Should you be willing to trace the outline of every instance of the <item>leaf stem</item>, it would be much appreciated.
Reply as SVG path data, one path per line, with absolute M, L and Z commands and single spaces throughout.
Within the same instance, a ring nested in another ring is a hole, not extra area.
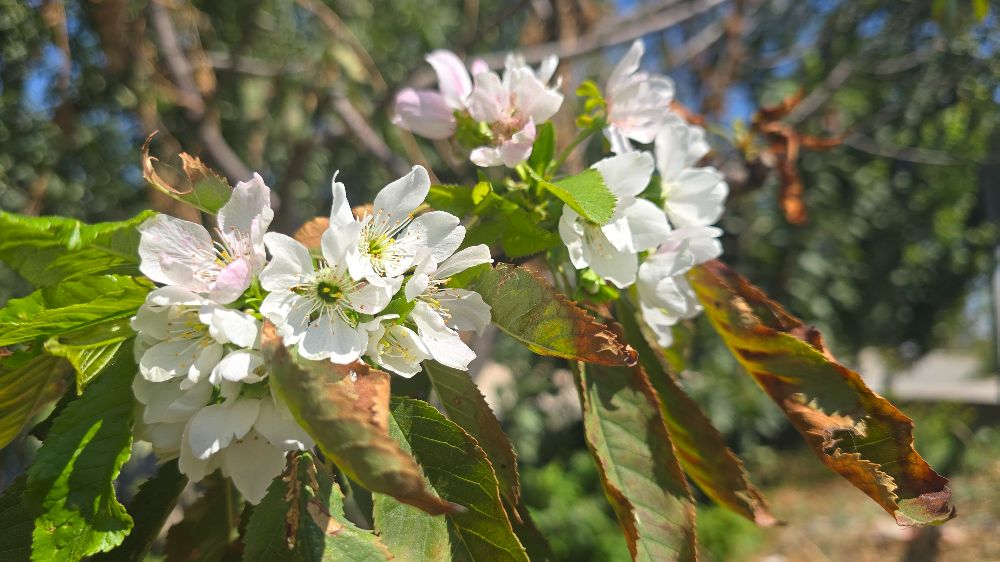
M 574 140 L 562 151 L 557 159 L 550 169 L 553 173 L 557 172 L 564 163 L 575 148 L 588 139 L 595 133 L 599 131 L 600 127 L 591 127 L 580 132 Z

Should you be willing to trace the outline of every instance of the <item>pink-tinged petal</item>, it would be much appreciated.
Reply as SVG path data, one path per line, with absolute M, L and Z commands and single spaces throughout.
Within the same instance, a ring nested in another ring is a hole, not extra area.
M 511 168 L 528 159 L 531 153 L 536 134 L 536 130 L 533 121 L 529 121 L 522 130 L 514 134 L 512 138 L 502 143 L 500 147 L 500 153 L 501 159 L 504 165 Z
M 468 102 L 468 109 L 474 120 L 490 123 L 498 121 L 505 116 L 510 105 L 510 93 L 496 73 L 492 72 L 486 72 L 475 75 L 475 86 Z
M 485 72 L 489 72 L 490 69 L 488 64 L 481 58 L 477 58 L 472 61 L 471 66 L 471 73 L 473 77 Z
M 520 74 L 520 79 L 511 91 L 511 98 L 516 105 L 519 113 L 528 117 L 538 123 L 543 123 L 553 116 L 559 109 L 563 101 L 563 96 L 557 91 L 546 87 L 529 69 Z
M 630 46 L 630 49 L 613 70 L 608 79 L 605 93 L 609 96 L 613 96 L 617 90 L 627 82 L 628 78 L 638 70 L 641 59 L 644 53 L 644 46 L 642 40 L 638 39 Z
M 393 118 L 393 123 L 420 136 L 432 139 L 443 139 L 448 138 L 454 134 L 456 123 L 454 109 L 447 104 L 444 97 L 440 93 L 429 91 L 418 91 L 407 88 L 398 93 L 395 100 L 395 110 Z
M 208 232 L 203 226 L 165 215 L 156 215 L 143 223 L 138 229 L 141 235 L 138 251 L 140 258 L 140 271 L 155 282 L 170 285 L 177 285 L 195 292 L 206 292 L 208 288 L 207 282 L 195 273 L 216 269 L 213 242 Z
M 239 182 L 233 190 L 230 199 L 219 211 L 217 216 L 219 228 L 224 233 L 235 230 L 246 234 L 250 233 L 254 219 L 260 219 L 259 225 L 262 231 L 266 231 L 275 214 L 271 208 L 270 189 L 256 172 L 251 180 L 244 182 Z
M 221 304 L 228 304 L 238 299 L 250 285 L 252 280 L 252 268 L 246 259 L 240 258 L 224 267 L 218 276 L 209 293 L 211 299 Z
M 479 147 L 471 151 L 469 160 L 479 167 L 492 167 L 502 165 L 503 162 L 499 148 L 495 147 Z
M 427 62 L 433 67 L 437 75 L 440 89 L 446 103 L 455 110 L 464 108 L 466 99 L 472 91 L 472 82 L 463 62 L 452 52 L 445 50 L 436 50 L 426 57 Z

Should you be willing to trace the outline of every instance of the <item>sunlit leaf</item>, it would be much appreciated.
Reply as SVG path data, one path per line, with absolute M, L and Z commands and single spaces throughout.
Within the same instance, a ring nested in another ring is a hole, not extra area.
M 243 560 L 266 562 L 285 560 L 304 562 L 335 560 L 366 561 L 382 561 L 392 559 L 392 555 L 373 532 L 358 528 L 344 516 L 343 493 L 327 472 L 317 465 L 310 453 L 299 453 L 294 455 L 283 477 L 273 481 L 266 496 L 254 510 L 246 530 Z
M 30 358 L 27 353 L 19 353 L 0 361 L 0 450 L 10 443 L 42 408 L 59 398 L 65 392 L 67 375 L 72 371 L 70 365 L 62 359 L 46 355 L 38 355 Z
M 695 537 L 695 506 L 666 429 L 654 391 L 641 367 L 625 368 L 574 363 L 577 384 L 580 392 L 586 441 L 596 461 L 603 488 L 623 530 L 632 558 L 640 561 L 697 560 Z
M 758 289 L 720 262 L 714 261 L 692 270 L 689 278 L 713 325 L 733 354 L 785 413 L 816 454 L 823 462 L 873 499 L 903 525 L 939 524 L 955 516 L 947 479 L 934 472 L 913 447 L 913 422 L 885 399 L 871 391 L 857 373 L 836 362 L 824 345 L 819 332 L 792 316 Z
M 55 420 L 29 470 L 25 498 L 31 509 L 37 512 L 33 537 L 32 559 L 49 561 L 62 560 L 75 561 L 92 554 L 109 550 L 120 544 L 132 528 L 133 520 L 116 498 L 114 481 L 131 452 L 134 401 L 131 386 L 135 373 L 135 364 L 131 344 L 125 344 L 118 352 L 111 367 L 79 398 L 69 403 Z
M 58 335 L 103 323 L 133 316 L 153 286 L 147 280 L 118 275 L 104 275 L 65 281 L 53 286 L 40 289 L 25 298 L 10 300 L 0 312 L 0 346 Z
M 533 172 L 534 179 L 543 187 L 565 203 L 584 218 L 600 225 L 606 224 L 614 214 L 617 202 L 616 196 L 608 189 L 600 172 L 594 169 L 588 169 L 580 173 L 551 183 Z
M 666 361 L 662 350 L 650 343 L 640 326 L 634 308 L 621 304 L 618 315 L 628 341 L 637 349 L 639 360 L 657 394 L 661 414 L 666 424 L 681 466 L 702 491 L 718 503 L 765 527 L 777 522 L 758 489 L 752 485 L 741 461 L 726 445 L 725 440 L 698 405 L 679 385 L 665 365 Z
M 265 323 L 262 346 L 270 367 L 270 382 L 287 404 L 297 421 L 314 439 L 322 452 L 354 480 L 370 490 L 390 494 L 402 501 L 434 514 L 444 513 L 455 509 L 453 505 L 437 496 L 428 488 L 413 457 L 403 451 L 388 433 L 389 378 L 387 374 L 362 364 L 340 365 L 325 361 L 297 361 L 284 345 L 271 324 Z
M 520 497 L 520 488 L 516 454 L 510 441 L 479 389 L 472 380 L 468 372 L 455 369 L 442 365 L 434 361 L 424 361 L 423 367 L 449 418 L 475 439 L 486 454 L 492 464 L 500 486 L 500 494 L 512 505 L 517 505 Z
M 161 465 L 155 474 L 140 486 L 138 492 L 128 506 L 128 511 L 134 521 L 134 527 L 122 544 L 110 552 L 97 554 L 92 558 L 92 562 L 125 562 L 145 560 L 152 546 L 177 503 L 178 498 L 188 481 L 187 477 L 179 473 L 177 460 L 175 459 Z
M 142 149 L 142 166 L 144 179 L 160 191 L 172 198 L 190 205 L 209 214 L 215 214 L 229 200 L 232 190 L 227 181 L 218 173 L 206 165 L 198 158 L 184 152 L 180 153 L 183 180 L 180 174 L 175 174 L 181 182 L 179 185 L 173 185 L 159 174 L 153 164 L 159 160 L 149 155 L 149 147 L 155 132 L 146 139 Z
M 500 329 L 535 352 L 544 355 L 609 365 L 628 365 L 636 362 L 635 351 L 625 344 L 613 333 L 574 303 L 556 291 L 538 276 L 524 268 L 500 263 L 493 268 L 483 268 L 477 277 L 468 281 L 467 288 L 480 293 L 486 303 L 491 306 L 493 323 Z
M 412 454 L 423 468 L 431 488 L 443 498 L 463 508 L 443 517 L 433 517 L 385 496 L 376 496 L 374 510 L 376 531 L 393 553 L 403 560 L 513 560 L 528 561 L 527 555 L 515 534 L 502 504 L 494 471 L 484 452 L 470 436 L 430 405 L 416 399 L 393 397 L 390 419 L 390 433 L 403 449 Z
M 53 337 L 46 341 L 45 349 L 49 354 L 67 359 L 73 366 L 77 373 L 77 391 L 79 392 L 107 367 L 123 343 L 135 335 L 128 318 L 121 318 L 116 320 L 105 322 Z
M 72 219 L 60 217 L 29 217 L 0 211 L 0 259 L 36 287 L 48 286 L 64 280 L 104 273 L 131 275 L 138 274 L 139 257 L 137 251 L 140 236 L 136 227 L 156 213 L 146 211 L 127 221 L 102 223 L 90 225 Z
M 555 156 L 555 127 L 550 121 L 538 126 L 535 141 L 527 164 L 540 175 L 544 175 L 548 166 Z

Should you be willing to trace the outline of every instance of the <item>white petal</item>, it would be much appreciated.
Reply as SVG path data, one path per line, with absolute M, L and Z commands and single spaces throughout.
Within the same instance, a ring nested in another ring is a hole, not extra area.
M 491 321 L 491 307 L 486 304 L 479 293 L 462 289 L 450 288 L 440 292 L 435 295 L 441 305 L 452 316 L 447 322 L 448 327 L 460 331 L 475 331 L 481 334 Z
M 617 250 L 602 236 L 591 236 L 583 246 L 584 258 L 597 275 L 609 281 L 619 288 L 624 288 L 635 282 L 638 259 L 635 253 Z
M 571 263 L 578 269 L 582 269 L 587 267 L 587 262 L 584 256 L 584 228 L 587 228 L 581 224 L 580 215 L 564 204 L 563 211 L 558 226 L 560 236 L 563 242 L 567 247 Z
M 328 228 L 321 237 L 321 250 L 324 258 L 327 262 L 328 266 L 334 269 L 348 268 L 353 278 L 359 278 L 371 270 L 371 266 L 366 257 L 361 255 L 358 247 L 362 226 L 361 222 L 350 222 L 336 228 Z
M 239 258 L 223 267 L 209 290 L 209 298 L 221 304 L 228 304 L 238 299 L 251 284 L 254 271 L 248 258 Z
M 211 472 L 210 468 L 219 461 L 215 459 L 203 459 L 198 457 L 193 451 L 190 442 L 190 438 L 192 431 L 192 424 L 189 422 L 185 427 L 182 435 L 179 454 L 179 470 L 188 477 L 191 482 L 198 482 Z
M 354 310 L 366 314 L 376 314 L 384 309 L 398 290 L 402 282 L 402 277 L 384 278 L 368 276 L 358 289 L 346 295 L 348 299 L 348 306 Z
M 187 381 L 182 382 L 182 388 L 189 388 L 200 381 L 207 379 L 212 371 L 222 358 L 224 349 L 222 345 L 214 342 L 207 345 L 202 346 L 196 360 L 187 373 Z
M 386 345 L 382 345 L 383 341 L 376 341 L 375 345 L 379 350 L 377 360 L 379 365 L 407 378 L 411 377 L 421 371 L 421 362 L 432 358 L 430 352 L 420 338 L 411 329 L 398 325 L 390 325 L 383 335 Z
M 395 125 L 429 139 L 445 139 L 450 137 L 455 133 L 456 121 L 453 108 L 449 106 L 445 99 L 441 94 L 431 91 L 419 91 L 407 88 L 402 90 L 396 95 L 394 113 L 392 120 Z
M 630 245 L 633 250 L 637 252 L 644 251 L 655 247 L 667 240 L 671 231 L 663 210 L 651 202 L 644 199 L 637 199 L 622 211 L 628 226 L 629 233 L 631 238 Z
M 263 357 L 260 352 L 246 349 L 241 349 L 229 353 L 214 367 L 209 379 L 214 385 L 224 381 L 251 383 L 260 381 L 265 373 Z
M 143 355 L 139 362 L 140 375 L 152 382 L 162 382 L 180 376 L 186 376 L 197 359 L 201 351 L 198 341 L 184 340 L 174 340 L 161 342 L 149 348 Z
M 224 452 L 221 463 L 224 473 L 232 479 L 233 483 L 246 500 L 256 506 L 265 496 L 268 488 L 273 480 L 283 472 L 286 460 L 284 451 L 272 445 L 256 432 L 251 432 Z
M 658 132 L 655 139 L 656 167 L 665 185 L 672 182 L 678 177 L 687 164 L 687 158 L 688 130 L 687 126 L 681 123 L 667 124 Z
M 252 316 L 238 310 L 216 307 L 211 310 L 210 327 L 210 334 L 221 343 L 232 343 L 240 347 L 253 347 L 257 341 L 260 331 L 260 322 Z
M 472 82 L 463 62 L 452 52 L 445 50 L 436 50 L 426 57 L 427 62 L 431 64 L 437 74 L 439 87 L 444 100 L 451 108 L 460 109 L 465 108 L 465 102 L 472 91 Z
M 644 53 L 644 46 L 640 38 L 634 41 L 629 50 L 612 71 L 607 81 L 606 91 L 608 95 L 613 95 L 616 90 L 621 86 L 626 83 L 627 79 L 638 70 L 641 58 Z
M 260 310 L 262 315 L 276 325 L 279 333 L 283 338 L 285 345 L 293 345 L 299 341 L 304 334 L 309 322 L 309 315 L 311 311 L 311 305 L 307 299 L 290 291 L 276 291 L 267 295 L 261 305 Z
M 138 251 L 140 258 L 140 271 L 154 281 L 164 284 L 181 286 L 195 292 L 203 292 L 208 290 L 207 281 L 196 274 L 200 272 L 219 268 L 215 263 L 215 251 L 210 234 L 203 226 L 165 215 L 159 214 L 145 221 L 138 229 L 141 234 Z
M 286 290 L 302 284 L 312 277 L 314 270 L 311 257 L 308 250 L 299 242 L 283 234 L 271 232 L 264 235 L 264 242 L 273 257 L 259 276 L 262 287 L 268 291 Z
M 250 399 L 236 399 L 230 402 L 205 406 L 192 417 L 188 430 L 188 438 L 191 452 L 199 459 L 204 460 L 226 447 L 235 439 L 240 439 L 250 430 L 258 415 L 261 401 Z
M 351 207 L 346 195 L 346 188 L 344 184 L 336 180 L 339 171 L 334 174 L 332 182 L 332 203 L 330 217 L 330 228 L 336 228 L 355 222 Z
M 719 172 L 713 168 L 693 168 L 683 170 L 674 181 L 664 184 L 664 192 L 666 211 L 671 221 L 678 226 L 694 225 L 699 226 L 707 226 L 716 222 L 724 210 L 725 199 L 728 194 L 728 186 Z
M 161 307 L 165 307 L 175 305 L 202 305 L 210 302 L 210 301 L 184 288 L 169 285 L 155 289 L 148 294 L 146 298 L 146 303 L 152 306 Z
M 277 409 L 274 401 L 265 399 L 261 401 L 260 411 L 254 429 L 258 432 L 274 446 L 285 451 L 292 450 L 303 450 L 313 446 L 313 440 L 297 422 Z
M 558 91 L 548 88 L 528 70 L 527 75 L 522 77 L 511 94 L 517 105 L 517 109 L 521 115 L 527 116 L 536 123 L 542 124 L 557 113 L 563 101 L 563 96 Z
M 419 216 L 414 219 L 407 229 L 406 237 L 416 236 L 417 243 L 430 250 L 430 255 L 435 262 L 441 262 L 456 251 L 464 239 L 465 235 L 465 228 L 459 224 L 461 220 L 449 213 L 441 211 L 432 211 Z
M 471 95 L 468 100 L 468 110 L 474 120 L 489 123 L 499 121 L 507 111 L 510 103 L 510 94 L 498 75 L 493 72 L 486 72 L 475 75 L 475 84 Z
M 365 350 L 367 345 L 367 334 L 363 334 L 361 329 L 352 327 L 339 316 L 332 318 L 328 314 L 323 314 L 307 329 L 298 347 L 300 353 L 304 358 L 312 360 L 329 359 L 334 363 L 348 364 L 357 360 Z
M 462 249 L 450 257 L 441 262 L 434 273 L 434 278 L 439 279 L 446 279 L 456 274 L 481 264 L 493 262 L 488 245 L 480 244 Z
M 617 154 L 622 154 L 630 152 L 634 150 L 628 138 L 622 129 L 613 125 L 610 125 L 604 129 L 604 135 L 610 145 L 612 153 Z
M 169 309 L 145 303 L 139 307 L 135 317 L 132 318 L 131 325 L 134 331 L 159 340 L 165 340 L 168 336 L 167 328 Z
M 535 121 L 529 120 L 521 130 L 516 133 L 508 140 L 502 142 L 499 148 L 501 160 L 505 166 L 513 168 L 530 157 L 536 134 Z
M 652 307 L 642 306 L 641 313 L 644 320 L 651 329 L 656 337 L 658 344 L 665 348 L 671 346 L 673 342 L 672 328 L 680 320 L 676 317 L 667 314 L 663 311 Z
M 234 230 L 245 233 L 250 233 L 253 220 L 259 218 L 261 231 L 265 231 L 273 219 L 274 214 L 270 204 L 270 190 L 259 174 L 255 173 L 251 180 L 244 182 L 239 182 L 233 190 L 229 200 L 219 211 L 217 216 L 219 228 L 224 233 Z
M 638 196 L 648 185 L 654 170 L 654 163 L 652 155 L 647 152 L 634 151 L 607 158 L 596 163 L 591 167 L 599 171 L 610 191 L 620 198 Z
M 400 223 L 408 219 L 410 214 L 423 202 L 429 191 L 430 181 L 427 171 L 420 165 L 413 167 L 409 174 L 387 185 L 376 195 L 373 205 L 374 212 L 377 217 L 390 223 Z
M 470 154 L 470 161 L 476 165 L 482 167 L 492 167 L 504 164 L 499 148 L 483 146 L 473 149 Z
M 463 370 L 467 370 L 469 364 L 477 355 L 462 341 L 458 334 L 446 326 L 442 318 L 425 303 L 418 301 L 411 313 L 411 319 L 417 324 L 419 336 L 435 360 L 444 365 Z

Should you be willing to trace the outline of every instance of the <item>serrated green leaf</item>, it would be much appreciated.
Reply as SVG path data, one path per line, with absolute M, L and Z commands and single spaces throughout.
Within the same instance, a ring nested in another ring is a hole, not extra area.
M 557 292 L 538 276 L 524 268 L 501 263 L 492 268 L 483 268 L 476 277 L 466 282 L 465 287 L 479 293 L 492 309 L 492 321 L 500 329 L 538 354 L 610 365 L 634 364 L 636 360 L 634 350 L 623 344 L 617 336 L 570 300 Z
M 10 300 L 5 308 L 0 309 L 0 345 L 7 345 L 61 334 L 132 316 L 143 302 L 146 296 L 153 287 L 147 280 L 117 275 L 102 275 L 65 281 L 53 286 L 40 289 L 25 298 Z
M 390 494 L 402 501 L 434 514 L 444 513 L 457 508 L 433 493 L 427 486 L 413 457 L 403 451 L 388 433 L 389 375 L 360 363 L 341 365 L 325 361 L 299 361 L 283 343 L 272 324 L 265 322 L 262 339 L 262 348 L 270 368 L 270 383 L 285 402 L 298 423 L 310 434 L 326 457 L 334 461 L 349 477 L 369 490 Z
M 153 135 L 149 135 L 142 148 L 142 158 L 143 178 L 155 188 L 170 197 L 210 214 L 216 214 L 231 196 L 232 190 L 228 183 L 220 174 L 203 163 L 199 158 L 183 152 L 179 154 L 183 174 L 176 174 L 179 183 L 175 186 L 159 175 L 153 164 L 159 160 L 149 155 L 149 148 Z
M 620 368 L 574 363 L 574 372 L 581 399 L 585 437 L 597 465 L 604 491 L 622 527 L 632 558 L 637 561 L 697 560 L 695 537 L 695 506 L 659 411 L 659 406 L 652 388 L 641 367 Z
M 25 487 L 26 476 L 22 475 L 17 478 L 5 489 L 0 497 L 0 560 L 19 561 L 27 560 L 31 557 L 32 533 L 34 525 L 34 519 L 23 499 Z
M 693 399 L 686 394 L 664 365 L 666 361 L 662 350 L 652 345 L 640 326 L 636 310 L 622 301 L 618 307 L 618 316 L 628 340 L 637 350 L 640 362 L 656 392 L 661 412 L 682 467 L 703 492 L 719 504 L 762 526 L 768 526 L 777 522 L 758 489 L 751 483 L 742 463 L 726 445 L 724 438 Z
M 118 352 L 111 367 L 78 399 L 70 403 L 58 416 L 41 447 L 35 462 L 29 469 L 25 499 L 38 514 L 35 520 L 32 560 L 49 561 L 76 560 L 95 553 L 109 550 L 121 543 L 132 527 L 133 521 L 116 498 L 113 482 L 130 454 L 134 403 L 131 385 L 136 370 L 131 345 L 125 344 Z
M 121 318 L 98 324 L 50 338 L 45 344 L 45 349 L 49 354 L 67 359 L 77 372 L 76 383 L 78 393 L 109 365 L 111 361 L 124 342 L 135 336 L 128 318 Z
M 548 166 L 551 162 L 555 155 L 555 130 L 554 126 L 550 121 L 538 126 L 535 141 L 527 164 L 540 175 L 544 176 Z
M 475 206 L 472 200 L 470 189 L 464 186 L 448 184 L 440 184 L 436 185 L 432 185 L 426 198 L 426 202 L 434 209 L 448 212 L 459 217 L 464 217 L 470 213 Z
M 25 427 L 40 410 L 64 394 L 66 387 L 66 379 L 71 367 L 65 360 L 47 355 L 39 355 L 29 358 L 27 353 L 23 352 L 2 360 L 0 364 L 0 450 L 10 443 Z
M 375 534 L 357 527 L 344 516 L 343 493 L 326 470 L 316 464 L 311 454 L 305 452 L 294 456 L 284 476 L 272 482 L 265 497 L 252 513 L 245 534 L 243 560 L 249 562 L 267 562 L 289 560 L 300 562 L 317 562 L 337 560 L 372 562 L 393 559 L 392 555 Z
M 602 175 L 597 170 L 588 169 L 580 173 L 555 182 L 548 182 L 532 171 L 530 172 L 535 180 L 543 187 L 565 203 L 584 218 L 599 225 L 604 225 L 613 217 L 617 203 L 617 198 L 606 186 Z
M 104 273 L 108 274 L 137 275 L 139 260 L 137 250 L 140 236 L 137 227 L 156 213 L 146 210 L 130 220 L 89 225 L 76 220 L 60 217 L 30 217 L 0 211 L 0 259 L 16 271 L 27 281 L 37 287 L 49 286 L 64 280 Z
M 434 361 L 423 361 L 423 367 L 449 418 L 475 439 L 486 454 L 492 465 L 500 486 L 501 495 L 512 505 L 517 506 L 520 498 L 520 486 L 517 465 L 517 457 L 512 444 L 477 386 L 472 380 L 468 372 L 450 368 Z
M 203 494 L 193 503 L 185 507 L 183 520 L 171 526 L 167 534 L 165 546 L 165 562 L 219 562 L 228 554 L 235 537 L 235 532 L 239 523 L 238 517 L 240 506 L 239 494 L 234 492 L 232 482 L 217 472 L 202 481 Z
M 504 228 L 501 238 L 502 249 L 509 259 L 518 259 L 545 251 L 561 243 L 561 240 L 557 234 L 543 228 L 525 212 L 511 214 L 499 219 Z
M 473 438 L 430 405 L 415 399 L 394 397 L 391 405 L 389 431 L 401 448 L 414 455 L 422 467 L 430 486 L 445 499 L 465 508 L 442 517 L 433 517 L 381 495 L 375 497 L 374 513 L 376 530 L 392 552 L 404 560 L 529 560 L 513 530 L 500 498 L 496 476 L 486 455 Z
M 717 260 L 690 270 L 688 277 L 713 326 L 735 357 L 783 411 L 820 460 L 874 500 L 896 519 L 897 524 L 907 526 L 940 524 L 955 516 L 948 479 L 935 472 L 913 447 L 913 422 L 889 402 L 869 389 L 860 375 L 837 362 L 825 347 L 820 333 L 788 313 L 759 289 Z
M 92 562 L 128 562 L 144 560 L 154 542 L 159 535 L 168 517 L 176 505 L 179 496 L 188 482 L 188 478 L 179 472 L 176 458 L 160 466 L 155 475 L 141 485 L 138 492 L 129 505 L 128 511 L 134 520 L 134 527 L 123 543 L 108 553 L 100 553 L 91 558 Z

